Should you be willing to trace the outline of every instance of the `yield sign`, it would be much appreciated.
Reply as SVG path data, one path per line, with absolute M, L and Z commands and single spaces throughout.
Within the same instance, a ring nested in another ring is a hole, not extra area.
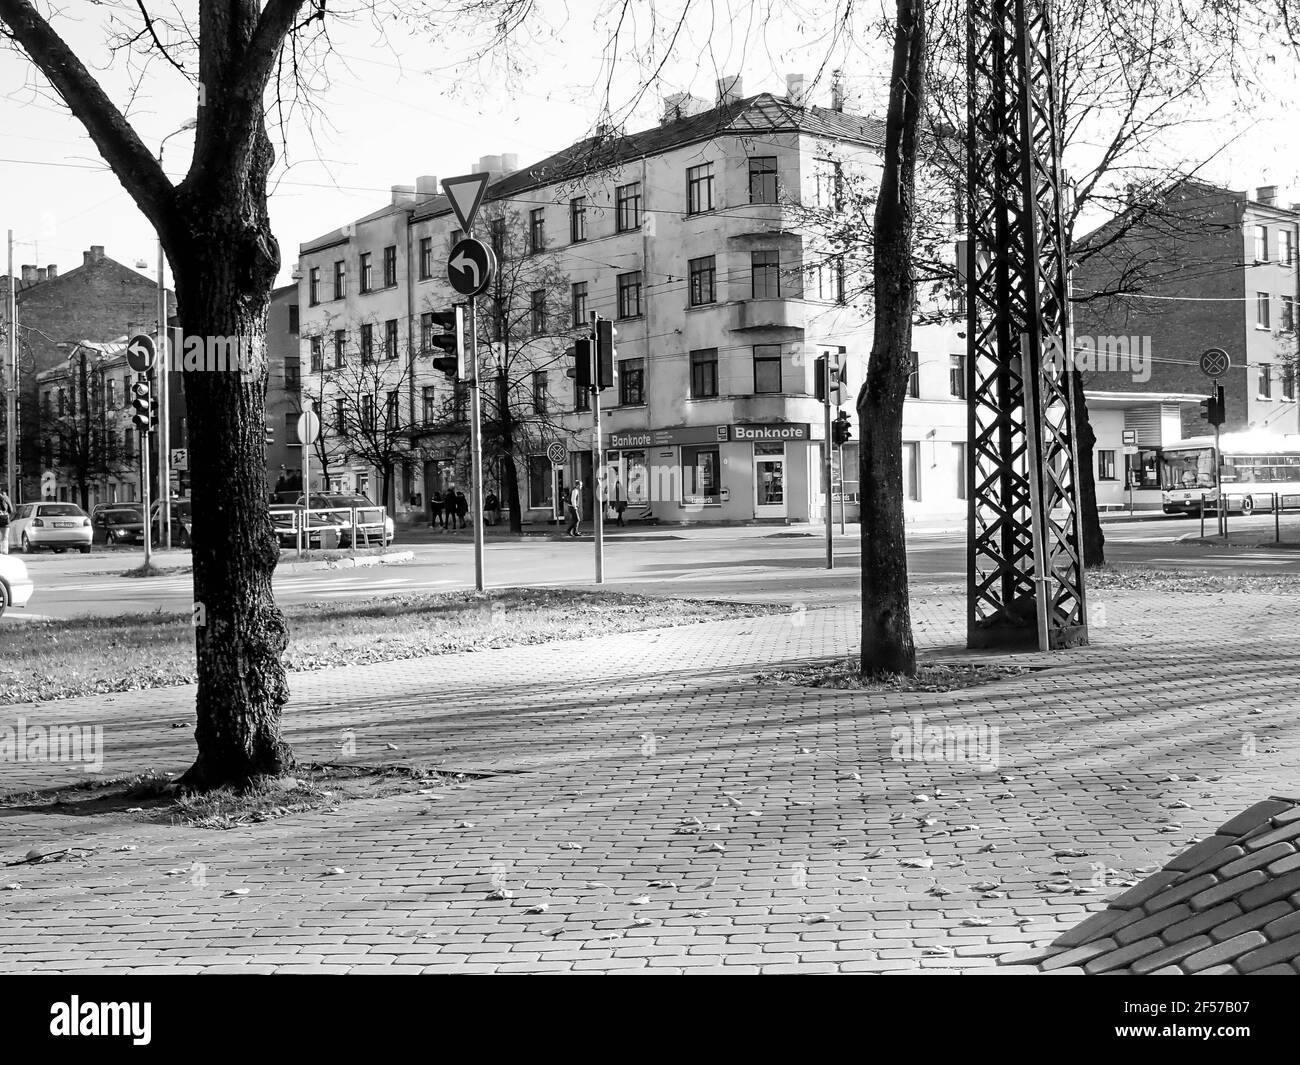
M 485 193 L 490 177 L 489 173 L 479 173 L 442 180 L 441 185 L 464 232 L 469 234 Z

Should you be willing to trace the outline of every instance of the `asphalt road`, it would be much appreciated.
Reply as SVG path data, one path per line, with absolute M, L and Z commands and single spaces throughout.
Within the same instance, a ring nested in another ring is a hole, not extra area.
M 857 528 L 850 526 L 846 537 L 838 537 L 834 570 L 826 570 L 824 539 L 807 529 L 756 528 L 630 531 L 606 543 L 605 574 L 608 588 L 656 594 L 821 604 L 849 599 L 857 595 Z M 118 572 L 139 563 L 140 551 L 97 549 L 92 555 L 41 555 L 25 558 L 37 590 L 26 610 L 9 611 L 0 626 L 31 619 L 162 611 L 189 612 L 192 600 L 191 576 L 179 573 L 145 580 L 123 578 Z M 390 550 L 414 553 L 409 562 L 355 569 L 330 569 L 285 565 L 276 572 L 276 597 L 281 603 L 323 602 L 470 588 L 475 584 L 471 543 L 420 530 Z M 1283 548 L 1210 547 L 1176 542 L 1179 537 L 1200 531 L 1196 520 L 1158 518 L 1149 521 L 1107 524 L 1108 559 L 1160 568 L 1227 569 L 1243 572 L 1300 573 L 1300 550 Z M 488 586 L 593 586 L 595 549 L 589 536 L 578 542 L 542 537 L 523 540 L 488 540 L 485 569 Z M 918 530 L 909 537 L 909 570 L 917 585 L 954 584 L 965 579 L 966 549 L 961 530 Z M 1272 517 L 1233 520 L 1234 530 L 1259 528 L 1261 541 L 1272 538 Z M 179 552 L 159 558 L 165 564 L 186 564 L 189 556 Z M 1300 522 L 1294 519 L 1283 537 L 1300 543 Z

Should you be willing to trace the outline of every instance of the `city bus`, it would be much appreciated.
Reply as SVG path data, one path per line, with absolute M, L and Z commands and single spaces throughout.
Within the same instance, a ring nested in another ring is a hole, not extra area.
M 1256 431 L 1221 434 L 1221 456 L 1217 463 L 1213 436 L 1200 436 L 1162 446 L 1160 454 L 1160 475 L 1163 509 L 1166 514 L 1199 513 L 1203 505 L 1208 512 L 1218 510 L 1219 502 L 1215 479 L 1216 464 L 1219 469 L 1226 509 L 1247 514 L 1272 508 L 1274 494 L 1284 506 L 1300 506 L 1300 436 L 1285 436 Z

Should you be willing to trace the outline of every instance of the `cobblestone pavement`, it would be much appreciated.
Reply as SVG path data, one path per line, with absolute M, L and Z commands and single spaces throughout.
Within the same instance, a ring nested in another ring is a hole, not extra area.
M 1099 593 L 1090 647 L 1017 657 L 1034 673 L 955 693 L 862 693 L 755 682 L 769 665 L 832 656 L 856 645 L 854 610 L 793 608 L 783 615 L 296 675 L 286 729 L 300 760 L 340 761 L 349 734 L 359 763 L 405 761 L 482 774 L 448 790 L 371 799 L 222 832 L 151 823 L 130 812 L 88 817 L 0 808 L 0 861 L 67 846 L 91 851 L 82 858 L 0 868 L 0 934 L 0 971 L 195 971 L 1018 972 L 998 956 L 1045 943 L 1255 800 L 1300 792 L 1294 603 L 1283 595 Z M 0 722 L 104 726 L 107 774 L 184 769 L 191 752 L 192 688 L 7 707 Z M 996 731 L 996 767 L 923 759 L 940 748 L 901 749 L 915 726 Z M 928 655 L 960 657 L 964 602 L 957 594 L 916 600 L 918 643 Z M 85 776 L 69 764 L 2 764 L 3 791 L 62 786 Z

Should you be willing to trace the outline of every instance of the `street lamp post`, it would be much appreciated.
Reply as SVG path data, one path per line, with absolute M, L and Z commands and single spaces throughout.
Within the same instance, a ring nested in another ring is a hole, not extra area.
M 159 405 L 158 460 L 161 533 L 164 547 L 170 550 L 172 530 L 170 516 L 170 481 L 171 473 L 170 450 L 170 422 L 169 381 L 170 361 L 166 290 L 164 281 L 165 257 L 161 239 L 159 239 L 157 262 L 157 303 L 159 371 Z M 195 128 L 198 120 L 190 118 L 160 142 L 158 161 L 161 170 L 167 140 L 180 133 Z M 149 525 L 149 516 L 145 515 L 146 531 Z

